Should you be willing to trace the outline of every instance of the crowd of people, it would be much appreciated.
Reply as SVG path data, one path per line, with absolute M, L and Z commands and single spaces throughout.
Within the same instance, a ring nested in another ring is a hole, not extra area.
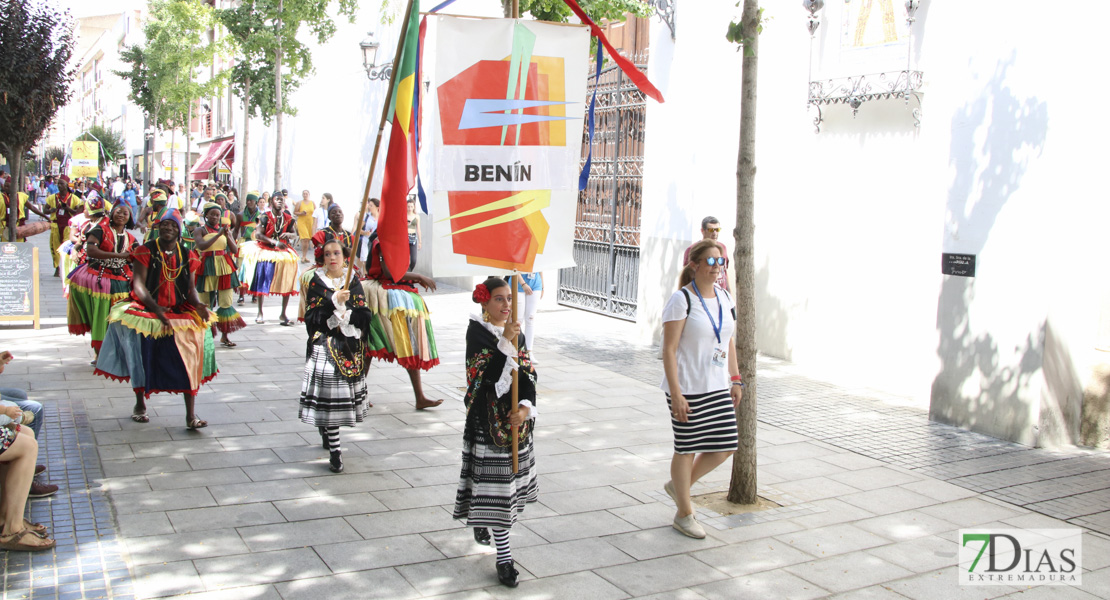
M 256 324 L 263 324 L 264 297 L 281 297 L 280 326 L 296 326 L 287 313 L 290 299 L 296 296 L 307 336 L 298 417 L 318 430 L 331 472 L 344 472 L 340 428 L 357 426 L 369 415 L 368 368 L 373 359 L 393 362 L 408 371 L 417 411 L 443 403 L 424 394 L 420 375 L 440 362 L 428 308 L 417 286 L 435 291 L 435 281 L 413 270 L 422 241 L 414 204 L 409 206 L 409 270 L 395 278 L 386 265 L 376 231 L 379 202 L 374 198 L 362 222 L 345 229 L 345 214 L 329 193 L 315 203 L 306 189 L 298 201 L 289 201 L 287 190 L 247 193 L 243 200 L 213 184 L 197 185 L 189 195 L 169 181 L 159 181 L 145 201 L 108 193 L 100 183 L 71 186 L 63 176 L 41 212 L 51 223 L 51 243 L 59 272 L 67 280 L 69 332 L 91 337 L 96 374 L 130 384 L 135 394 L 132 420 L 148 423 L 145 400 L 153 393 L 182 394 L 187 429 L 206 427 L 193 405 L 200 386 L 218 377 L 214 338 L 225 348 L 237 347 L 228 335 L 247 325 L 237 311 L 248 295 L 257 306 Z M 494 276 L 477 285 L 471 295 L 481 312 L 471 315 L 465 341 L 466 417 L 461 444 L 462 462 L 453 515 L 470 527 L 477 543 L 495 545 L 497 578 L 510 588 L 518 583 L 508 536 L 526 505 L 539 499 L 533 433 L 537 413 L 534 316 L 545 288 L 542 273 L 525 273 L 513 283 Z M 705 538 L 693 509 L 690 488 L 738 448 L 735 411 L 744 390 L 732 344 L 737 313 L 727 287 L 727 251 L 717 239 L 720 223 L 709 216 L 702 223 L 703 239 L 686 249 L 680 282 L 663 310 L 663 383 L 675 441 L 670 478 L 663 488 L 677 506 L 672 526 L 687 537 Z M 53 545 L 43 526 L 21 520 L 27 495 L 32 489 L 41 409 L 16 390 L 0 389 L 0 438 L 3 442 L 0 548 L 39 550 Z M 512 284 L 523 299 L 522 319 L 512 320 Z M 0 355 L 0 372 L 11 355 Z

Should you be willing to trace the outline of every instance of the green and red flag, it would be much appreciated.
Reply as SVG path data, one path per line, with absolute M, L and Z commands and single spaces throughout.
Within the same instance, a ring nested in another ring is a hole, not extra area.
M 398 281 L 408 269 L 410 259 L 408 238 L 407 195 L 416 183 L 417 167 L 417 148 L 418 98 L 419 90 L 417 69 L 420 25 L 419 2 L 414 1 L 401 38 L 401 59 L 395 67 L 395 82 L 387 116 L 392 125 L 385 163 L 378 231 L 383 260 L 394 281 Z

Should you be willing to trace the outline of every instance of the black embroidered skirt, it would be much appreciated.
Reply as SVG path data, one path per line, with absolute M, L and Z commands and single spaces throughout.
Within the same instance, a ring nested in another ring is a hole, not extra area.
M 538 484 L 531 438 L 518 449 L 518 473 L 513 474 L 511 449 L 498 447 L 487 442 L 484 435 L 478 435 L 475 442 L 464 442 L 462 454 L 462 466 L 453 518 L 465 521 L 468 527 L 510 528 L 516 521 L 526 504 L 538 500 Z
M 299 416 L 300 420 L 310 425 L 321 427 L 352 426 L 363 421 L 369 409 L 366 402 L 367 388 L 364 376 L 351 380 L 341 374 L 334 363 L 325 344 L 319 343 L 313 345 L 310 357 L 306 362 L 300 402 Z

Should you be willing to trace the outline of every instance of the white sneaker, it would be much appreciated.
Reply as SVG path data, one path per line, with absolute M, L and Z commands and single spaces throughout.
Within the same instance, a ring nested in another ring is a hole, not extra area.
M 663 489 L 672 500 L 677 506 L 677 501 L 676 494 L 674 488 L 673 481 L 669 481 L 664 484 Z
M 680 518 L 676 516 L 672 524 L 675 529 L 687 536 L 698 539 L 702 539 L 706 537 L 706 533 L 702 526 L 696 520 L 692 514 Z

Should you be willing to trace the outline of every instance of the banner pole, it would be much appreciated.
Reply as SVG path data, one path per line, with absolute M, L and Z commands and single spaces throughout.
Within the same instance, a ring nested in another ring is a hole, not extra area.
M 519 407 L 519 335 L 512 340 L 516 356 L 511 359 L 517 363 L 517 368 L 512 371 L 511 411 L 516 412 Z M 517 320 L 517 314 L 518 288 L 521 276 L 515 271 L 511 278 L 511 310 L 510 323 L 516 324 Z M 519 470 L 518 458 L 519 438 L 519 427 L 512 425 L 511 429 L 512 439 L 512 473 L 516 474 Z
M 519 4 L 519 0 L 512 0 L 512 18 L 517 19 L 521 18 L 520 17 Z
M 369 170 L 366 180 L 361 207 L 356 221 L 357 233 L 355 240 L 361 240 L 363 223 L 367 209 L 373 177 L 391 102 L 404 46 L 403 42 L 410 20 L 414 0 L 408 0 L 404 19 L 402 25 L 386 95 Z M 349 262 L 343 290 L 348 288 L 352 276 L 354 264 L 354 255 Z M 368 262 L 370 257 L 368 251 Z

